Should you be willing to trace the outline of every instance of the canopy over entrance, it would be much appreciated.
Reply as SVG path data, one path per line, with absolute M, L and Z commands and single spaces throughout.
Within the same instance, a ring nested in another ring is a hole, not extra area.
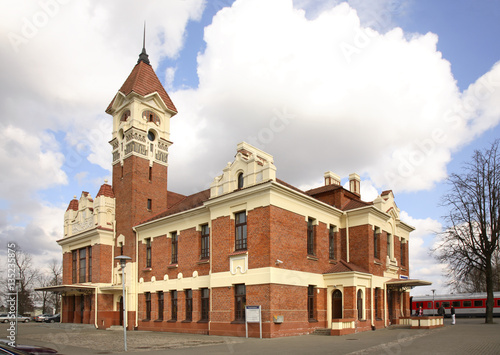
M 395 290 L 404 291 L 411 289 L 418 286 L 427 286 L 432 285 L 432 282 L 422 280 L 412 279 L 392 279 L 386 282 L 387 289 L 391 290 Z
M 79 285 L 57 285 L 53 286 L 49 286 L 37 288 L 36 287 L 35 291 L 45 291 L 61 293 L 72 292 L 78 292 L 86 294 L 89 294 L 96 290 L 97 286 Z

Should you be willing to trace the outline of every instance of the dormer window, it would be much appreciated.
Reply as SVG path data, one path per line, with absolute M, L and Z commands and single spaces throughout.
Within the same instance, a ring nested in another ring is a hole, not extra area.
M 148 122 L 152 122 L 158 125 L 160 124 L 160 119 L 158 115 L 154 112 L 149 110 L 147 110 L 142 113 L 143 120 L 144 119 Z
M 244 178 L 243 173 L 239 173 L 237 177 L 237 188 L 239 189 L 243 188 L 244 184 Z

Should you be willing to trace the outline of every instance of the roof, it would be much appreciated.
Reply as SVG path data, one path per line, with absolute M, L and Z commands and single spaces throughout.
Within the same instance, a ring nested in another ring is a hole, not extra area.
M 161 218 L 192 209 L 203 205 L 203 203 L 209 199 L 210 195 L 210 189 L 208 189 L 191 195 L 187 196 L 183 199 L 166 210 L 150 218 L 139 223 L 140 224 L 153 221 Z
M 340 260 L 330 268 L 325 274 L 335 273 L 348 272 L 356 272 L 369 273 L 367 270 L 350 262 L 347 262 L 343 260 Z
M 103 195 L 102 196 L 114 198 L 114 193 L 112 188 L 111 185 L 104 183 L 100 188 L 99 192 L 98 192 L 96 197 Z
M 122 86 L 118 91 L 122 93 L 126 96 L 132 92 L 144 96 L 157 92 L 169 110 L 170 110 L 177 114 L 177 110 L 151 66 L 144 61 L 140 60 L 135 66 L 130 74 Z M 107 113 L 111 108 L 116 97 L 115 96 L 106 110 Z
M 370 202 L 365 202 L 361 200 L 352 200 L 346 204 L 343 209 L 345 211 L 354 209 L 369 206 L 374 204 Z
M 75 198 L 71 200 L 66 211 L 71 210 L 78 211 L 79 205 L 78 200 Z

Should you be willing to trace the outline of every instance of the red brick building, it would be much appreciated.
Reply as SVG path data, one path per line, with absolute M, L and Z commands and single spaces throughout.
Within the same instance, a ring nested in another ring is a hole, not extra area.
M 392 191 L 385 191 L 372 202 L 363 202 L 360 197 L 360 177 L 354 173 L 349 176 L 349 191 L 341 186 L 340 177 L 330 171 L 324 174 L 325 185 L 305 192 L 280 180 L 272 156 L 244 142 L 237 145 L 235 158 L 211 184 L 210 189 L 186 196 L 167 190 L 170 122 L 177 110 L 155 74 L 143 49 L 136 65 L 105 111 L 113 117 L 112 147 L 113 161 L 113 185 L 104 182 L 94 200 L 87 191 L 71 201 L 65 214 L 63 239 L 58 241 L 63 250 L 63 285 L 54 289 L 62 293 L 62 322 L 93 323 L 98 329 L 126 323 L 128 329 L 150 330 L 245 336 L 245 305 L 261 306 L 263 337 L 273 337 L 312 333 L 315 329 L 326 328 L 338 335 L 384 327 L 410 316 L 409 289 L 422 282 L 409 280 L 408 240 L 413 227 L 401 222 Z M 120 255 L 132 257 L 125 269 L 127 292 L 127 320 L 122 317 L 122 271 L 115 257 Z M 258 336 L 259 324 L 249 323 L 249 336 Z

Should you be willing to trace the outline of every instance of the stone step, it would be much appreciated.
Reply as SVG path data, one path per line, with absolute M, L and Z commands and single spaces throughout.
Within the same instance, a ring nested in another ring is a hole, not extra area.
M 123 331 L 123 326 L 119 325 L 113 325 L 108 328 L 105 330 L 116 331 Z
M 318 328 L 314 330 L 313 335 L 331 335 L 331 329 L 325 328 Z

